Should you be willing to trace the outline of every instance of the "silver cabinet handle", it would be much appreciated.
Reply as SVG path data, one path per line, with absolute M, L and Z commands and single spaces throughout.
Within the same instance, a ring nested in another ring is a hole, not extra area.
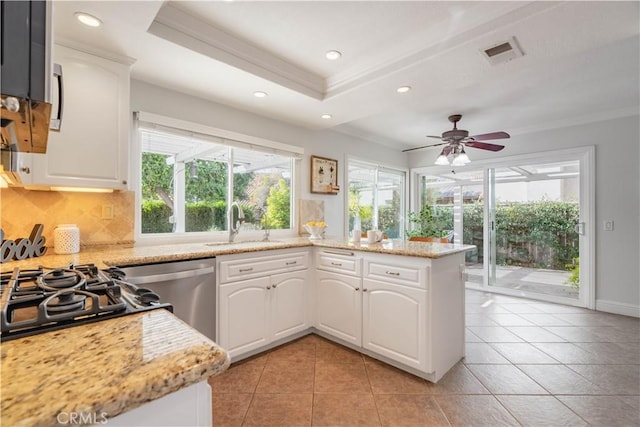
M 290 262 L 286 262 L 285 265 L 290 266 L 288 265 L 293 265 L 297 264 L 297 261 L 294 261 Z
M 51 118 L 50 123 L 50 129 L 60 131 L 63 115 L 64 98 L 64 94 L 63 77 L 62 68 L 60 64 L 53 64 L 53 75 L 57 82 L 58 92 L 58 108 L 56 117 Z
M 239 272 L 249 272 L 253 271 L 253 268 L 241 269 L 243 268 L 239 269 Z
M 336 266 L 342 266 L 342 263 L 331 262 L 331 265 Z
M 397 276 L 401 275 L 399 274 L 401 273 L 397 272 L 386 271 L 385 274 L 390 275 Z

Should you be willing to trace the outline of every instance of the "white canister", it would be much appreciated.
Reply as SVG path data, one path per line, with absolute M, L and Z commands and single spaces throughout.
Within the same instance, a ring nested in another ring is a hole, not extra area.
M 80 231 L 76 224 L 59 224 L 54 230 L 54 252 L 57 254 L 74 254 L 80 252 Z

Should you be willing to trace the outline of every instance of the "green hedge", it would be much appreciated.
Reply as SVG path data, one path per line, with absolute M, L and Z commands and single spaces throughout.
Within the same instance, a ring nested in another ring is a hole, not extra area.
M 208 231 L 224 230 L 226 227 L 227 206 L 225 201 L 208 201 L 204 202 L 188 202 L 185 206 L 185 228 L 187 232 Z M 163 201 L 157 200 L 143 200 L 142 205 L 142 233 L 169 233 L 173 232 L 173 224 L 168 221 L 171 215 L 171 210 Z M 252 208 L 242 207 L 246 222 L 253 222 L 255 216 Z
M 498 265 L 510 265 L 561 270 L 566 270 L 578 256 L 578 235 L 573 228 L 579 219 L 579 207 L 577 203 L 544 201 L 525 203 L 509 203 L 498 205 L 495 212 L 496 242 L 496 256 Z M 478 246 L 478 261 L 482 262 L 483 234 L 483 203 L 463 205 L 463 243 Z M 424 227 L 430 231 L 426 234 L 438 235 L 438 231 L 448 231 L 453 229 L 453 205 L 437 205 L 429 208 L 432 226 Z M 429 212 L 413 213 L 413 217 L 428 216 Z M 408 236 L 421 234 L 418 230 L 408 232 Z

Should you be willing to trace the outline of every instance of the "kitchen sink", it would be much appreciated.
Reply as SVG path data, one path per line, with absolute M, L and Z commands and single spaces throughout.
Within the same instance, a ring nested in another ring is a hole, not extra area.
M 249 241 L 225 242 L 213 242 L 204 244 L 207 246 L 235 246 L 233 247 L 242 246 L 254 246 L 258 247 L 266 245 L 272 245 L 284 243 L 282 241 L 272 240 L 265 241 L 261 240 L 251 240 Z

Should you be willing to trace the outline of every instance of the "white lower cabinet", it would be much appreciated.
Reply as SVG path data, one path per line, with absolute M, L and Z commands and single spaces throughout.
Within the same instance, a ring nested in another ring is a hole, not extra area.
M 421 370 L 426 370 L 426 290 L 414 289 L 397 285 L 369 279 L 363 279 L 362 347 L 411 367 Z
M 307 259 L 308 252 L 261 256 L 250 255 L 245 258 L 236 256 L 220 257 L 218 264 L 222 279 L 218 291 L 218 342 L 229 354 L 233 362 L 251 354 L 257 350 L 266 348 L 272 343 L 277 342 L 309 328 L 309 283 Z M 258 274 L 256 266 L 263 266 L 271 264 L 272 268 L 263 267 Z M 241 273 L 245 273 L 249 278 L 244 280 Z M 238 274 L 226 274 L 236 270 Z M 287 272 L 279 272 L 287 269 L 294 270 Z
M 325 271 L 317 271 L 315 300 L 316 306 L 316 328 L 352 344 L 361 346 L 362 324 L 362 307 L 361 278 Z

